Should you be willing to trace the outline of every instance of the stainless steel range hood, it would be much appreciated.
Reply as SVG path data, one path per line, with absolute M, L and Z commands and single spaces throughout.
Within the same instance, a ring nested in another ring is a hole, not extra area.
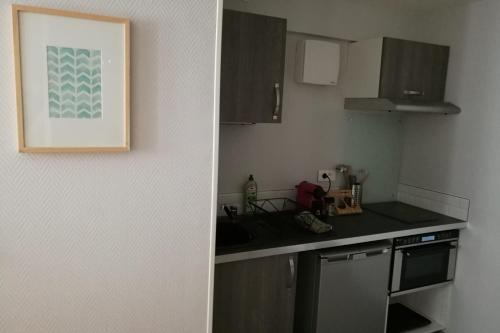
M 428 102 L 414 101 L 410 99 L 405 99 L 375 98 L 345 98 L 345 109 L 352 110 L 381 111 L 413 113 L 449 114 L 457 114 L 461 112 L 461 109 L 457 106 L 451 103 L 445 102 Z

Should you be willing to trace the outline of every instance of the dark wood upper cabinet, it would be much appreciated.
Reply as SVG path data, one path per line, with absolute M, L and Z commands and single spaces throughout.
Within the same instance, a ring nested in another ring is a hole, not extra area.
M 223 15 L 221 62 L 220 113 L 220 123 L 280 123 L 281 119 L 284 73 L 286 37 L 286 20 L 284 19 L 229 10 L 224 10 Z
M 440 102 L 444 100 L 449 55 L 450 47 L 385 37 L 353 43 L 349 47 L 349 53 L 348 68 L 346 78 L 346 98 L 375 98 L 408 99 L 425 102 Z
M 444 99 L 449 53 L 449 47 L 397 39 L 389 38 L 384 38 L 383 45 L 379 97 L 386 98 L 395 98 L 399 99 L 410 98 L 423 101 L 441 101 Z
M 214 288 L 213 333 L 293 333 L 296 284 L 297 254 L 288 254 L 215 265 Z

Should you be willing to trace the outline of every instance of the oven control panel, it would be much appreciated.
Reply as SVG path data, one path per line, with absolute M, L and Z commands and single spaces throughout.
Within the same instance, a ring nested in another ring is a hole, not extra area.
M 448 231 L 443 231 L 431 233 L 415 235 L 404 237 L 394 239 L 394 246 L 404 246 L 408 245 L 425 243 L 451 239 L 459 237 L 459 230 L 450 230 Z

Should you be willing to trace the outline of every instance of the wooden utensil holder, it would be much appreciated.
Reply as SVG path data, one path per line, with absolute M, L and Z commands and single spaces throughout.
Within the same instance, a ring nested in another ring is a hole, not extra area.
M 326 197 L 333 198 L 335 199 L 335 215 L 345 215 L 360 214 L 363 212 L 360 206 L 356 206 L 352 205 L 353 201 L 352 198 L 353 198 L 351 190 L 335 190 L 329 192 Z

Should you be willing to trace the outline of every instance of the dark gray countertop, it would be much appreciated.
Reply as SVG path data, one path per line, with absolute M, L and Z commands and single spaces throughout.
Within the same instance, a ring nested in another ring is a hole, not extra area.
M 430 222 L 424 222 L 413 224 L 406 224 L 394 219 L 375 214 L 365 209 L 363 213 L 359 215 L 329 217 L 324 221 L 333 225 L 333 231 L 325 234 L 317 235 L 301 228 L 293 222 L 293 213 L 278 213 L 267 215 L 239 216 L 236 222 L 240 224 L 255 235 L 255 239 L 244 245 L 216 248 L 216 264 L 282 254 L 299 252 L 360 243 L 446 230 L 466 228 L 467 223 L 444 215 L 439 215 L 438 219 Z M 223 217 L 218 219 L 218 223 L 228 221 L 228 218 Z M 365 208 L 370 207 L 366 204 Z

